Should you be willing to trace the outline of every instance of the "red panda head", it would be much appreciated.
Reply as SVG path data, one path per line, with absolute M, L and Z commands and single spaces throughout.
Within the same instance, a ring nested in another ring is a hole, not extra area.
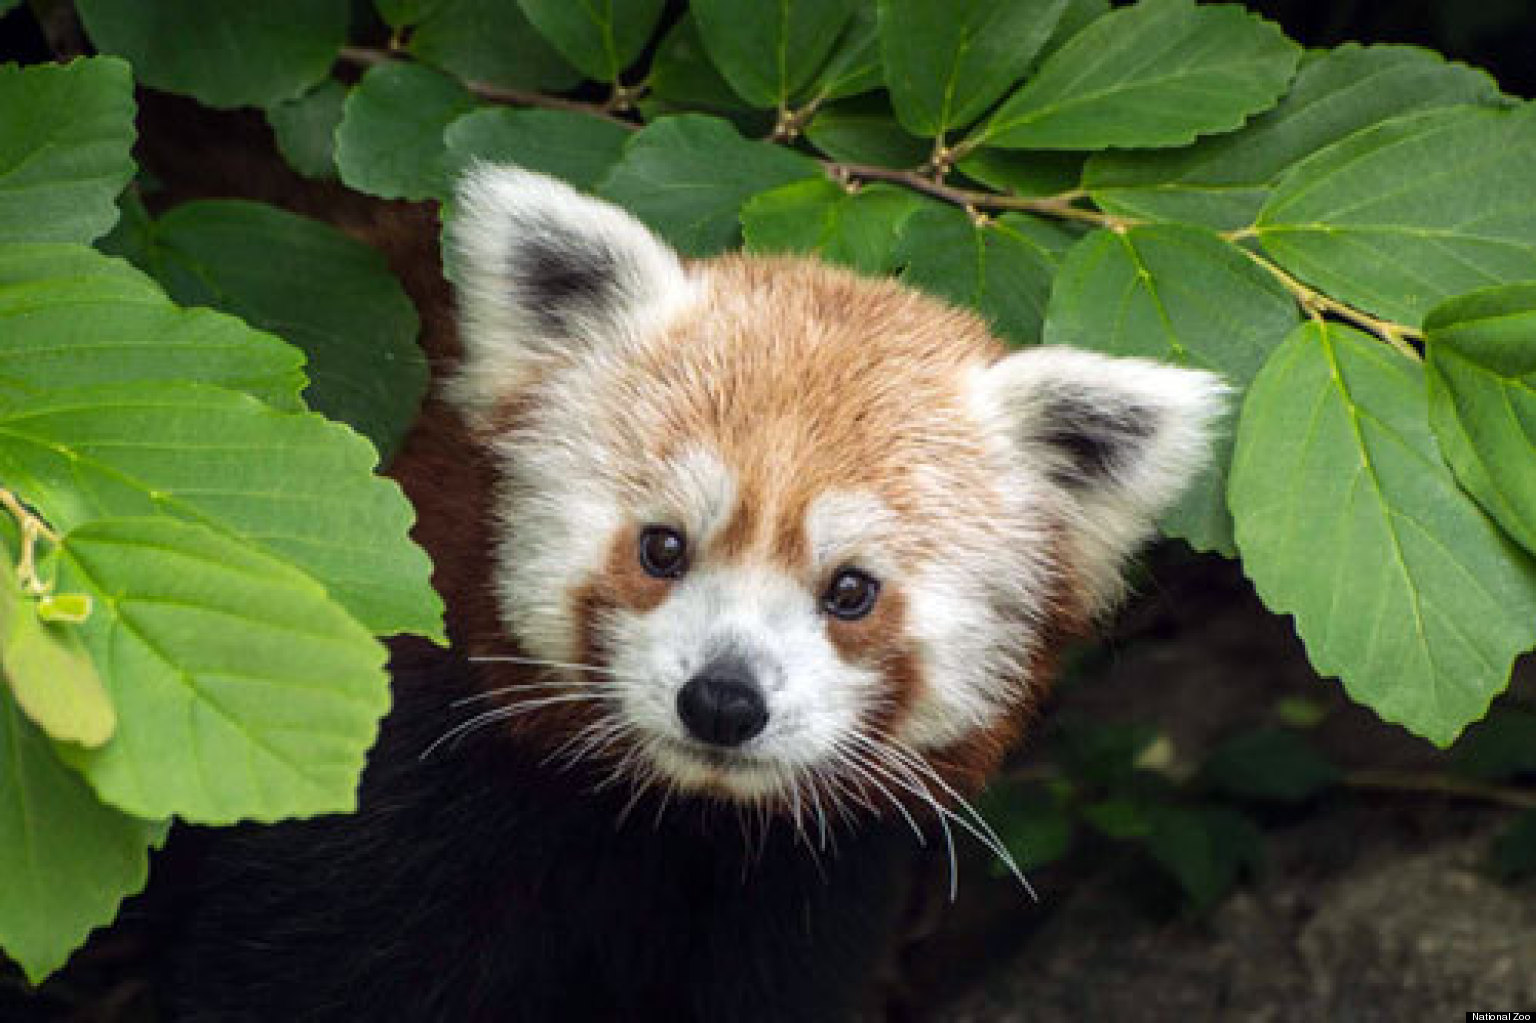
M 625 212 L 537 174 L 482 164 L 463 180 L 451 229 L 465 360 L 449 391 L 496 465 L 495 549 L 487 551 L 503 636 L 478 641 L 477 655 L 516 654 L 552 665 L 506 696 L 530 708 L 578 704 L 583 714 L 544 717 L 545 738 L 612 760 L 635 777 L 742 801 L 776 802 L 835 791 L 900 799 L 920 777 L 974 789 L 1013 741 L 1045 684 L 1053 648 L 1118 597 L 1121 564 L 1203 462 L 1224 387 L 1208 373 L 1045 346 L 1008 353 L 978 318 L 888 280 L 867 279 L 808 260 L 736 256 L 686 263 Z

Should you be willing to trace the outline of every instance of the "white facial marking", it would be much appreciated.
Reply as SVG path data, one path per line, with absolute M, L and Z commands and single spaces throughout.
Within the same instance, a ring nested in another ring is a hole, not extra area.
M 712 783 L 743 798 L 783 790 L 790 777 L 830 760 L 839 737 L 854 728 L 870 700 L 879 697 L 879 674 L 843 663 L 828 638 L 815 599 L 799 581 L 768 565 L 704 567 L 681 579 L 661 605 L 646 614 L 617 614 L 602 638 L 613 652 L 624 716 L 641 731 L 660 767 L 683 785 Z M 690 678 L 714 658 L 727 654 L 744 660 L 765 697 L 769 716 L 763 731 L 739 747 L 730 770 L 714 769 L 686 749 L 703 749 L 688 734 L 677 712 L 678 694 Z

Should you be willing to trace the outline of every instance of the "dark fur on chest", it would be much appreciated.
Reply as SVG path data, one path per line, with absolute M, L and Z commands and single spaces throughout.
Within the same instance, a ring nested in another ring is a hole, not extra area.
M 194 915 L 172 975 L 173 1018 L 187 1020 L 496 1020 L 834 1021 L 862 1018 L 871 977 L 904 910 L 913 838 L 880 821 L 837 833 L 837 850 L 808 851 L 784 824 L 746 839 L 734 808 L 673 802 L 657 820 L 656 804 L 640 804 L 618 825 L 629 791 L 591 792 L 591 778 L 541 768 L 504 740 L 482 733 L 422 761 L 418 754 L 465 712 L 448 706 L 468 689 L 465 666 L 451 664 L 396 675 L 397 704 L 366 772 L 360 813 L 216 835 L 200 874 Z

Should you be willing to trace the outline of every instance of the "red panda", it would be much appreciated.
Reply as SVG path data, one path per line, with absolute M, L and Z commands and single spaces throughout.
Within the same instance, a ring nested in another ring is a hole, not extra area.
M 1205 460 L 1225 388 L 1206 372 L 1044 346 L 1009 353 L 976 316 L 905 287 L 801 258 L 736 255 L 685 261 L 622 209 L 510 166 L 478 165 L 462 179 L 448 232 L 461 358 L 395 470 L 415 502 L 449 610 L 452 652 L 399 659 L 396 706 L 366 773 L 359 815 L 250 830 L 214 859 L 175 988 L 182 1019 L 831 1020 L 857 1019 L 901 901 L 900 864 L 918 839 L 953 826 L 990 838 L 964 805 L 1021 735 L 1062 645 L 1118 599 L 1122 564 Z

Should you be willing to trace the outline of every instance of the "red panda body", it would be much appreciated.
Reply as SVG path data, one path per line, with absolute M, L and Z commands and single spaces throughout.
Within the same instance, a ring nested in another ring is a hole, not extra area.
M 1222 387 L 1205 373 L 1049 348 L 1007 353 L 977 318 L 890 281 L 868 279 L 803 259 L 740 257 L 685 263 L 623 212 L 534 174 L 485 165 L 463 181 L 450 234 L 462 359 L 395 468 L 415 503 L 449 610 L 453 649 L 396 671 L 397 704 L 365 778 L 359 815 L 249 832 L 214 860 L 179 985 L 185 1019 L 846 1020 L 870 1006 L 869 983 L 905 901 L 903 868 L 921 832 L 988 829 L 964 804 L 1019 736 L 1046 683 L 1055 651 L 1118 596 L 1119 566 L 1202 462 Z

